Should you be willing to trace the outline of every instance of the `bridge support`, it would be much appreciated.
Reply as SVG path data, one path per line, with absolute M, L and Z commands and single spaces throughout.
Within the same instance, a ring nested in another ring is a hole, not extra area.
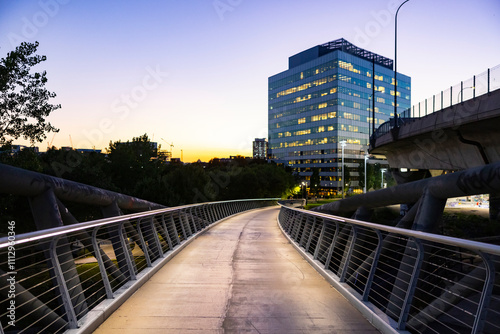
M 500 192 L 496 192 L 494 193 L 490 193 L 489 196 L 489 215 L 491 223 L 500 223 Z

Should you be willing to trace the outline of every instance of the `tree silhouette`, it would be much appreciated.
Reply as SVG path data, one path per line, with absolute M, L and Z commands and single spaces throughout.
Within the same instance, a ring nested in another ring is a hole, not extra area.
M 48 102 L 50 98 L 54 98 L 56 94 L 48 91 L 45 87 L 47 80 L 45 71 L 32 73 L 30 68 L 46 60 L 46 56 L 34 55 L 38 46 L 38 42 L 32 43 L 23 42 L 16 50 L 8 53 L 6 58 L 0 59 L 0 144 L 7 144 L 22 136 L 33 143 L 40 142 L 46 138 L 48 132 L 55 132 L 59 131 L 44 119 L 51 113 L 61 105 L 53 105 Z

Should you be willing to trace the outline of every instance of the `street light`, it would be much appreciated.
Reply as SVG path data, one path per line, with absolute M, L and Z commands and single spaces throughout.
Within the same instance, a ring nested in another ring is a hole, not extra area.
M 395 47 L 394 68 L 394 81 L 395 79 L 394 86 L 395 84 L 394 90 L 395 92 L 394 97 L 394 112 L 395 126 L 397 129 L 398 125 L 397 102 L 397 17 L 399 10 L 405 3 L 409 1 L 410 0 L 406 0 L 399 6 L 396 12 L 395 17 Z
M 383 180 L 384 172 L 386 172 L 387 169 L 383 168 L 381 170 L 381 178 L 382 178 L 381 182 L 381 186 L 382 190 L 384 188 L 384 184 Z
M 364 157 L 364 193 L 368 192 L 367 191 L 367 161 L 369 157 L 369 154 L 365 154 Z
M 342 171 L 342 179 L 341 177 L 342 183 L 342 196 L 343 200 L 345 198 L 344 187 L 344 147 L 346 146 L 346 142 L 347 141 L 343 140 L 339 142 L 341 144 L 342 152 L 342 167 L 341 165 Z

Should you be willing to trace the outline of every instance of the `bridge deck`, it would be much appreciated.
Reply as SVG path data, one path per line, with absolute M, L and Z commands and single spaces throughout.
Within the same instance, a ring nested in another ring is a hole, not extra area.
M 314 270 L 293 248 L 282 234 L 276 222 L 279 209 L 275 207 L 243 213 L 218 224 L 201 235 L 170 261 L 97 329 L 96 333 L 136 333 L 141 332 L 156 333 L 231 333 L 379 333 L 376 329 Z

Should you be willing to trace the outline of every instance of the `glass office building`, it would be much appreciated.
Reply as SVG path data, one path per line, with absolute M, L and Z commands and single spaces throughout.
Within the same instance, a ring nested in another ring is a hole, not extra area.
M 373 121 L 375 128 L 394 116 L 394 73 L 392 60 L 357 47 L 342 38 L 334 41 L 319 45 L 289 57 L 289 69 L 268 78 L 268 141 L 270 158 L 291 167 L 305 180 L 309 180 L 313 168 L 319 168 L 322 189 L 332 190 L 341 188 L 341 141 L 345 141 L 344 154 L 344 163 L 349 170 L 351 177 L 351 186 L 357 187 L 358 167 L 364 165 L 364 155 L 367 150 Z M 399 114 L 411 106 L 411 78 L 398 72 L 397 102 Z

